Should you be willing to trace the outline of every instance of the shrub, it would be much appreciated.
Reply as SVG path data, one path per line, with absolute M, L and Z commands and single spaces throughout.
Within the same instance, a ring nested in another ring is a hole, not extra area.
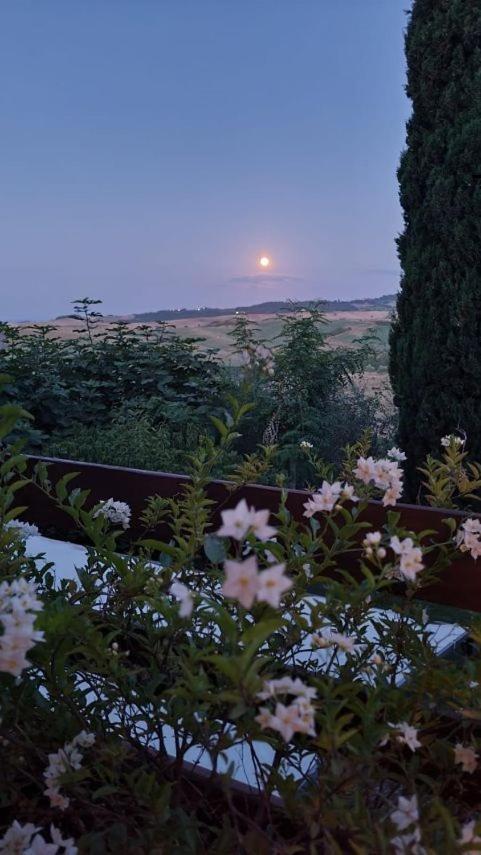
M 338 464 L 344 444 L 354 442 L 369 427 L 374 448 L 381 451 L 394 429 L 377 398 L 363 393 L 356 381 L 374 352 L 369 341 L 360 341 L 358 349 L 327 348 L 325 333 L 325 319 L 317 306 L 284 314 L 279 339 L 269 344 L 260 339 L 256 326 L 243 316 L 236 317 L 231 334 L 234 360 L 242 364 L 228 367 L 211 351 L 202 350 L 200 340 L 178 338 L 166 324 L 134 328 L 124 323 L 112 324 L 105 334 L 97 332 L 98 312 L 90 307 L 98 303 L 87 298 L 77 303 L 75 316 L 81 325 L 71 340 L 58 339 L 54 326 L 36 324 L 28 331 L 3 326 L 7 347 L 0 352 L 0 367 L 12 376 L 1 397 L 25 406 L 36 420 L 28 433 L 28 449 L 33 452 L 150 469 L 180 468 L 200 436 L 213 434 L 212 417 L 222 417 L 233 395 L 243 403 L 254 402 L 231 449 L 230 461 L 240 460 L 243 454 L 253 454 L 259 444 L 277 448 L 274 473 L 292 486 L 302 486 L 307 473 L 298 446 L 304 438 L 314 443 L 329 463 Z
M 151 498 L 141 520 L 146 535 L 128 547 L 124 539 L 131 513 L 119 496 L 88 510 L 88 495 L 67 478 L 52 486 L 44 465 L 34 475 L 39 490 L 65 510 L 89 544 L 85 565 L 73 580 L 56 577 L 53 567 L 29 556 L 25 540 L 30 528 L 17 522 L 26 466 L 18 443 L 0 452 L 0 753 L 0 851 L 161 852 L 462 852 L 479 843 L 480 656 L 439 661 L 423 604 L 415 599 L 461 548 L 481 552 L 481 524 L 446 520 L 446 540 L 435 545 L 428 531 L 418 537 L 399 527 L 399 514 L 387 509 L 385 528 L 375 532 L 361 519 L 366 494 L 379 491 L 388 509 L 402 480 L 398 450 L 379 462 L 362 456 L 350 464 L 352 484 L 324 482 L 305 504 L 305 524 L 296 526 L 282 501 L 274 517 L 241 503 L 222 514 L 222 528 L 214 530 L 205 488 L 219 462 L 229 454 L 245 410 L 241 407 L 219 426 L 219 442 L 206 441 L 192 458 L 192 479 L 177 499 Z M 255 799 L 237 793 L 232 775 L 249 763 Z M 6 438 L 21 412 L 8 405 L 0 410 L 0 438 Z M 344 558 L 358 542 L 358 575 L 345 571 Z M 200 782 L 186 762 L 202 763 L 214 771 Z M 481 642 L 481 624 L 464 616 L 472 641 Z M 170 535 L 164 543 L 154 534 L 159 521 L 169 526 Z
M 67 433 L 53 433 L 43 448 L 43 454 L 50 456 L 127 467 L 160 471 L 182 472 L 188 464 L 188 456 L 197 446 L 200 438 L 199 429 L 195 424 L 184 423 L 174 427 L 164 424 L 157 424 L 146 414 L 141 412 L 117 416 L 108 424 L 81 425 Z

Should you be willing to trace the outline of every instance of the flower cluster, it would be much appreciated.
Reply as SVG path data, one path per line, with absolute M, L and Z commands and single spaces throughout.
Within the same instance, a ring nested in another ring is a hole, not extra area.
M 336 647 L 346 653 L 351 655 L 357 652 L 357 639 L 353 636 L 351 636 L 331 631 L 324 633 L 313 633 L 311 637 L 311 643 L 314 648 L 322 649 L 332 647 Z
M 251 532 L 259 541 L 267 541 L 276 535 L 276 529 L 268 524 L 270 515 L 269 510 L 264 510 L 256 511 L 253 507 L 249 508 L 245 500 L 242 498 L 234 509 L 224 511 L 221 513 L 222 521 L 222 525 L 217 534 L 221 537 L 229 537 L 239 541 L 243 540 Z
M 94 518 L 103 517 L 112 525 L 116 525 L 120 524 L 125 530 L 130 526 L 131 514 L 131 509 L 127 503 L 109 498 L 108 500 L 104 500 L 99 508 L 94 513 Z
M 299 679 L 293 679 L 288 677 L 266 681 L 261 692 L 257 696 L 259 700 L 276 699 L 274 714 L 268 707 L 261 707 L 259 714 L 255 719 L 263 730 L 267 728 L 278 731 L 286 742 L 290 741 L 296 732 L 315 736 L 314 709 L 311 702 L 316 698 L 317 693 L 315 689 L 306 685 Z M 293 700 L 287 705 L 276 700 L 279 695 L 288 695 L 293 696 Z
M 20 578 L 9 583 L 5 582 L 0 584 L 0 626 L 3 630 L 0 640 L 0 670 L 18 677 L 29 664 L 26 654 L 33 645 L 43 639 L 43 632 L 34 629 L 36 614 L 41 611 L 42 605 L 37 596 L 37 588 L 33 582 Z
M 469 552 L 475 560 L 481 556 L 481 520 L 470 518 L 465 521 L 460 527 L 457 533 L 456 540 L 457 547 L 463 552 Z
M 224 564 L 226 576 L 222 588 L 222 593 L 228 598 L 238 600 L 247 609 L 251 608 L 255 600 L 267 603 L 273 607 L 278 608 L 283 594 L 292 587 L 293 582 L 285 576 L 285 564 L 275 564 L 259 572 L 256 555 L 252 555 L 243 561 L 227 560 Z
M 448 448 L 452 446 L 457 447 L 462 447 L 464 444 L 464 440 L 460 437 L 453 434 L 443 436 L 440 441 L 441 447 Z
M 299 443 L 299 447 L 303 450 L 310 450 L 313 448 L 313 444 L 307 440 L 303 440 Z
M 407 834 L 399 835 L 391 840 L 396 855 L 404 855 L 404 853 L 410 853 L 410 855 L 422 855 L 426 851 L 421 845 L 421 831 L 419 827 L 419 812 L 417 796 L 413 795 L 412 797 L 399 796 L 397 808 L 390 815 L 390 819 L 399 831 L 403 831 L 411 826 L 415 826 L 413 831 Z
M 400 449 L 396 447 L 391 447 L 386 454 L 386 457 L 392 460 L 400 462 L 406 461 L 407 458 L 405 453 Z
M 383 500 L 383 506 L 392 506 L 401 498 L 403 487 L 402 479 L 403 473 L 399 465 L 400 456 L 395 459 L 386 458 L 375 460 L 371 457 L 366 458 L 361 456 L 357 459 L 357 464 L 353 471 L 358 480 L 367 485 L 372 483 L 379 489 L 384 491 Z M 396 449 L 392 449 L 391 452 L 395 452 L 399 455 L 403 453 Z
M 369 558 L 376 557 L 383 560 L 386 556 L 386 549 L 381 545 L 382 534 L 378 531 L 374 531 L 372 532 L 368 532 L 362 542 L 364 549 L 364 554 Z
M 17 536 L 23 540 L 27 540 L 30 536 L 35 536 L 39 534 L 39 530 L 36 525 L 21 521 L 22 520 L 13 519 L 6 523 L 5 528 L 14 532 Z
M 304 505 L 305 510 L 304 515 L 307 519 L 319 512 L 331 512 L 340 501 L 345 500 L 354 502 L 358 501 L 358 497 L 354 494 L 354 488 L 346 483 L 337 482 L 331 483 L 324 480 L 320 488 Z
M 77 855 L 78 851 L 72 838 L 63 839 L 60 831 L 51 823 L 50 828 L 50 836 L 53 843 L 47 843 L 43 835 L 38 833 L 41 829 L 32 823 L 20 824 L 16 819 L 0 840 L 0 851 L 8 855 L 15 855 L 15 853 L 23 853 L 23 855 L 56 855 L 63 849 L 63 855 Z
M 401 540 L 397 536 L 393 536 L 390 540 L 390 545 L 395 554 L 399 556 L 399 564 L 394 575 L 402 580 L 414 582 L 417 578 L 417 574 L 424 569 L 422 549 L 414 544 L 412 538 L 408 537 Z
M 56 807 L 64 811 L 69 805 L 70 801 L 68 797 L 63 796 L 60 792 L 61 780 L 62 775 L 71 771 L 80 769 L 83 758 L 83 753 L 78 749 L 82 748 L 86 749 L 92 746 L 95 740 L 95 735 L 82 731 L 70 742 L 66 743 L 63 748 L 54 753 L 48 755 L 49 763 L 43 775 L 46 784 L 46 788 L 43 793 L 49 797 L 51 807 Z

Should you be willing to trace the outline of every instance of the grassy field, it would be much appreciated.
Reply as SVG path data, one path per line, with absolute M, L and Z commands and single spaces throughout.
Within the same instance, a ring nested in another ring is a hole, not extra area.
M 375 335 L 376 357 L 361 377 L 357 381 L 364 390 L 372 394 L 391 397 L 390 385 L 387 372 L 388 340 L 390 321 L 390 310 L 371 310 L 348 311 L 325 313 L 327 342 L 330 347 L 356 347 L 359 339 L 367 335 Z M 210 317 L 194 317 L 176 320 L 172 325 L 180 337 L 200 338 L 199 346 L 206 349 L 212 349 L 217 352 L 220 358 L 234 365 L 239 359 L 232 352 L 232 341 L 229 335 L 235 316 L 230 313 L 224 316 Z M 267 346 L 275 347 L 279 340 L 282 322 L 276 314 L 252 314 L 247 315 L 258 327 L 259 336 L 266 341 Z M 44 322 L 55 328 L 51 335 L 65 339 L 76 337 L 80 323 L 68 317 Z M 125 320 L 133 330 L 141 325 L 126 318 L 106 318 L 96 325 L 96 333 L 101 334 L 105 333 L 111 324 L 118 320 Z M 33 325 L 19 324 L 27 330 Z
M 326 314 L 326 330 L 329 346 L 356 347 L 356 341 L 368 333 L 374 333 L 378 339 L 379 358 L 375 370 L 380 373 L 385 373 L 387 365 L 387 346 L 389 327 L 389 312 L 385 310 L 372 310 L 368 311 L 336 312 Z M 232 314 L 213 318 L 202 317 L 198 318 L 179 319 L 174 325 L 177 334 L 183 337 L 197 337 L 203 340 L 203 347 L 215 349 L 223 359 L 233 360 L 231 349 L 231 340 L 228 334 L 232 327 L 234 316 Z M 275 315 L 261 315 L 251 314 L 250 318 L 259 327 L 259 334 L 270 347 L 277 344 L 282 321 Z M 64 338 L 72 338 L 80 323 L 67 317 L 53 321 L 46 322 L 56 327 L 54 334 Z M 97 325 L 96 331 L 103 334 L 113 320 L 107 318 Z M 131 323 L 132 329 L 140 325 Z

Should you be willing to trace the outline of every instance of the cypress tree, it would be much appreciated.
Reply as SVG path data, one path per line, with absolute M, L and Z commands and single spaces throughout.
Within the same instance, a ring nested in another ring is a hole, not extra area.
M 416 469 L 429 451 L 439 453 L 440 437 L 458 430 L 466 432 L 469 450 L 481 461 L 481 0 L 414 0 L 406 34 L 407 92 L 412 102 L 412 114 L 407 126 L 407 147 L 402 156 L 399 169 L 400 197 L 404 213 L 404 231 L 397 241 L 403 276 L 390 338 L 390 375 L 400 416 L 399 442 L 408 454 L 408 483 L 413 492 L 417 482 Z

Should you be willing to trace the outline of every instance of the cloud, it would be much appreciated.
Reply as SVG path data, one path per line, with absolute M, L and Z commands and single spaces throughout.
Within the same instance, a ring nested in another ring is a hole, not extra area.
M 302 282 L 302 278 L 293 276 L 269 274 L 255 274 L 251 275 L 235 276 L 228 281 L 231 283 L 252 285 L 258 287 L 264 287 L 268 288 L 278 285 L 292 284 Z

